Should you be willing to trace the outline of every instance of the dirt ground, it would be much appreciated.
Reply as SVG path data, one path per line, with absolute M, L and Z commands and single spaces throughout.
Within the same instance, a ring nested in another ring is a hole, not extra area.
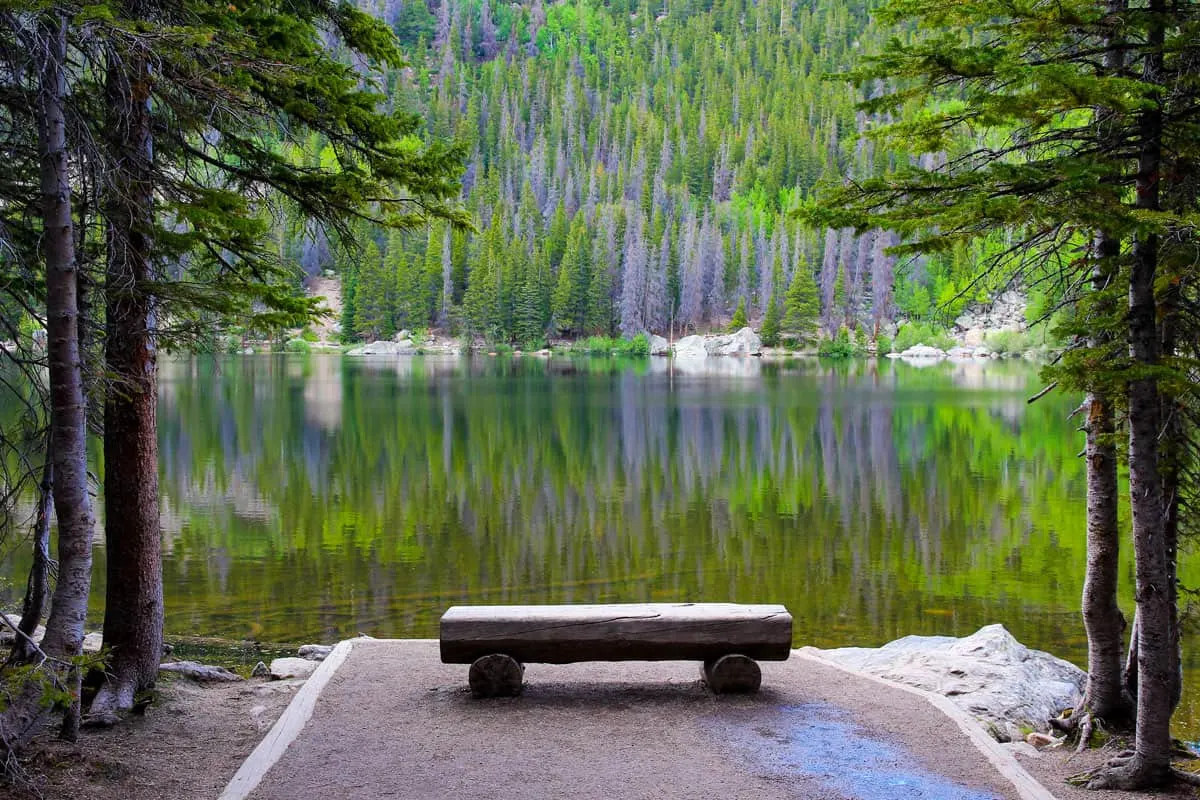
M 61 742 L 50 731 L 37 738 L 21 761 L 31 783 L 23 788 L 0 784 L 0 796 L 21 800 L 167 800 L 213 800 L 288 704 L 301 684 L 297 681 L 252 679 L 236 683 L 198 684 L 185 679 L 166 677 L 160 683 L 160 698 L 140 716 L 109 730 L 83 730 L 76 744 Z

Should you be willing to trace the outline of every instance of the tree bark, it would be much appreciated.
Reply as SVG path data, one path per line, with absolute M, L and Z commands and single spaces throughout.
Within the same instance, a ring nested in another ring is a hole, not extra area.
M 46 263 L 47 350 L 50 393 L 50 449 L 54 479 L 52 495 L 58 526 L 58 578 L 41 648 L 50 659 L 53 680 L 70 692 L 77 704 L 80 688 L 78 668 L 70 661 L 81 655 L 91 575 L 94 518 L 87 483 L 86 402 L 78 335 L 78 270 L 75 255 L 65 109 L 66 20 L 61 14 L 50 12 L 39 22 L 31 50 L 38 69 L 37 119 L 43 230 L 42 247 Z M 0 748 L 10 752 L 20 749 L 45 721 L 48 711 L 42 702 L 43 686 L 34 678 L 14 697 L 0 716 Z M 68 721 L 65 732 L 69 736 L 72 731 Z
M 1087 564 L 1082 599 L 1083 618 L 1088 640 L 1088 680 L 1082 707 L 1085 712 L 1103 719 L 1112 726 L 1130 721 L 1131 703 L 1124 689 L 1122 676 L 1123 636 L 1125 621 L 1117 602 L 1120 536 L 1118 524 L 1118 491 L 1114 415 L 1107 397 L 1101 390 L 1093 390 L 1088 397 L 1088 418 L 1086 430 L 1087 492 Z
M 137 693 L 154 687 L 161 655 L 163 615 L 156 425 L 157 368 L 154 335 L 154 298 L 147 285 L 154 278 L 152 259 L 153 204 L 151 108 L 152 78 L 147 54 L 135 50 L 111 54 L 106 79 L 106 145 L 110 172 L 104 185 L 102 207 L 106 223 L 106 311 L 105 364 L 113 380 L 104 400 L 104 432 L 107 575 L 104 640 L 111 653 L 106 680 L 93 702 L 92 713 L 131 709 Z
M 1143 230 L 1134 240 L 1130 278 L 1128 320 L 1132 377 L 1128 387 L 1130 489 L 1136 578 L 1138 684 L 1134 754 L 1127 763 L 1097 780 L 1093 784 L 1127 788 L 1146 788 L 1167 782 L 1170 778 L 1173 655 L 1176 651 L 1172 631 L 1170 573 L 1167 554 L 1162 480 L 1159 468 L 1160 398 L 1158 379 L 1154 372 L 1160 361 L 1155 280 L 1158 270 L 1159 236 Z M 1163 116 L 1157 101 L 1138 113 L 1139 146 L 1136 182 L 1136 208 L 1148 212 L 1159 211 Z M 1161 80 L 1164 36 L 1164 0 L 1151 0 L 1143 78 L 1146 83 L 1155 84 Z

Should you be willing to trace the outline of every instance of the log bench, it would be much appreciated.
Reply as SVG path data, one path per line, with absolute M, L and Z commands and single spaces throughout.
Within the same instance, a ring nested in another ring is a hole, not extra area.
M 475 697 L 513 696 L 521 692 L 525 663 L 565 664 L 586 661 L 645 661 L 694 660 L 702 662 L 702 678 L 715 693 L 758 691 L 762 673 L 756 660 L 784 661 L 791 655 L 792 617 L 783 605 L 747 605 L 723 603 L 631 604 L 496 606 L 453 606 L 440 619 L 440 651 L 443 664 L 470 664 L 469 683 Z

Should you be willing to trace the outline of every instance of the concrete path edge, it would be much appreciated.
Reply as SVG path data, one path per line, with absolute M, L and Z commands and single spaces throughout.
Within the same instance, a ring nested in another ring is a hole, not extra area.
M 242 800 L 255 790 L 265 775 L 297 737 L 311 717 L 317 701 L 323 689 L 349 655 L 356 640 L 348 639 L 338 643 L 307 680 L 263 739 L 247 758 L 226 786 L 217 800 Z
M 923 698 L 957 724 L 981 753 L 988 759 L 1001 775 L 1011 783 L 1023 800 L 1057 800 L 1054 795 L 1022 766 L 1011 752 L 1005 749 L 988 734 L 978 722 L 946 697 L 939 694 L 859 671 L 821 656 L 816 648 L 807 647 L 793 650 L 793 656 L 817 662 L 828 667 L 832 667 L 858 678 L 871 681 L 912 693 Z

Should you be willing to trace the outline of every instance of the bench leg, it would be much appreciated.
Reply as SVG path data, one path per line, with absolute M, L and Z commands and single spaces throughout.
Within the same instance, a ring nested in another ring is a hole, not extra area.
M 702 668 L 702 676 L 713 692 L 718 694 L 731 693 L 756 693 L 761 685 L 761 670 L 756 661 L 740 654 L 729 654 L 704 662 Z
M 473 662 L 469 671 L 469 684 L 473 695 L 478 698 L 517 696 L 522 689 L 524 666 L 510 656 L 496 653 L 483 656 Z

